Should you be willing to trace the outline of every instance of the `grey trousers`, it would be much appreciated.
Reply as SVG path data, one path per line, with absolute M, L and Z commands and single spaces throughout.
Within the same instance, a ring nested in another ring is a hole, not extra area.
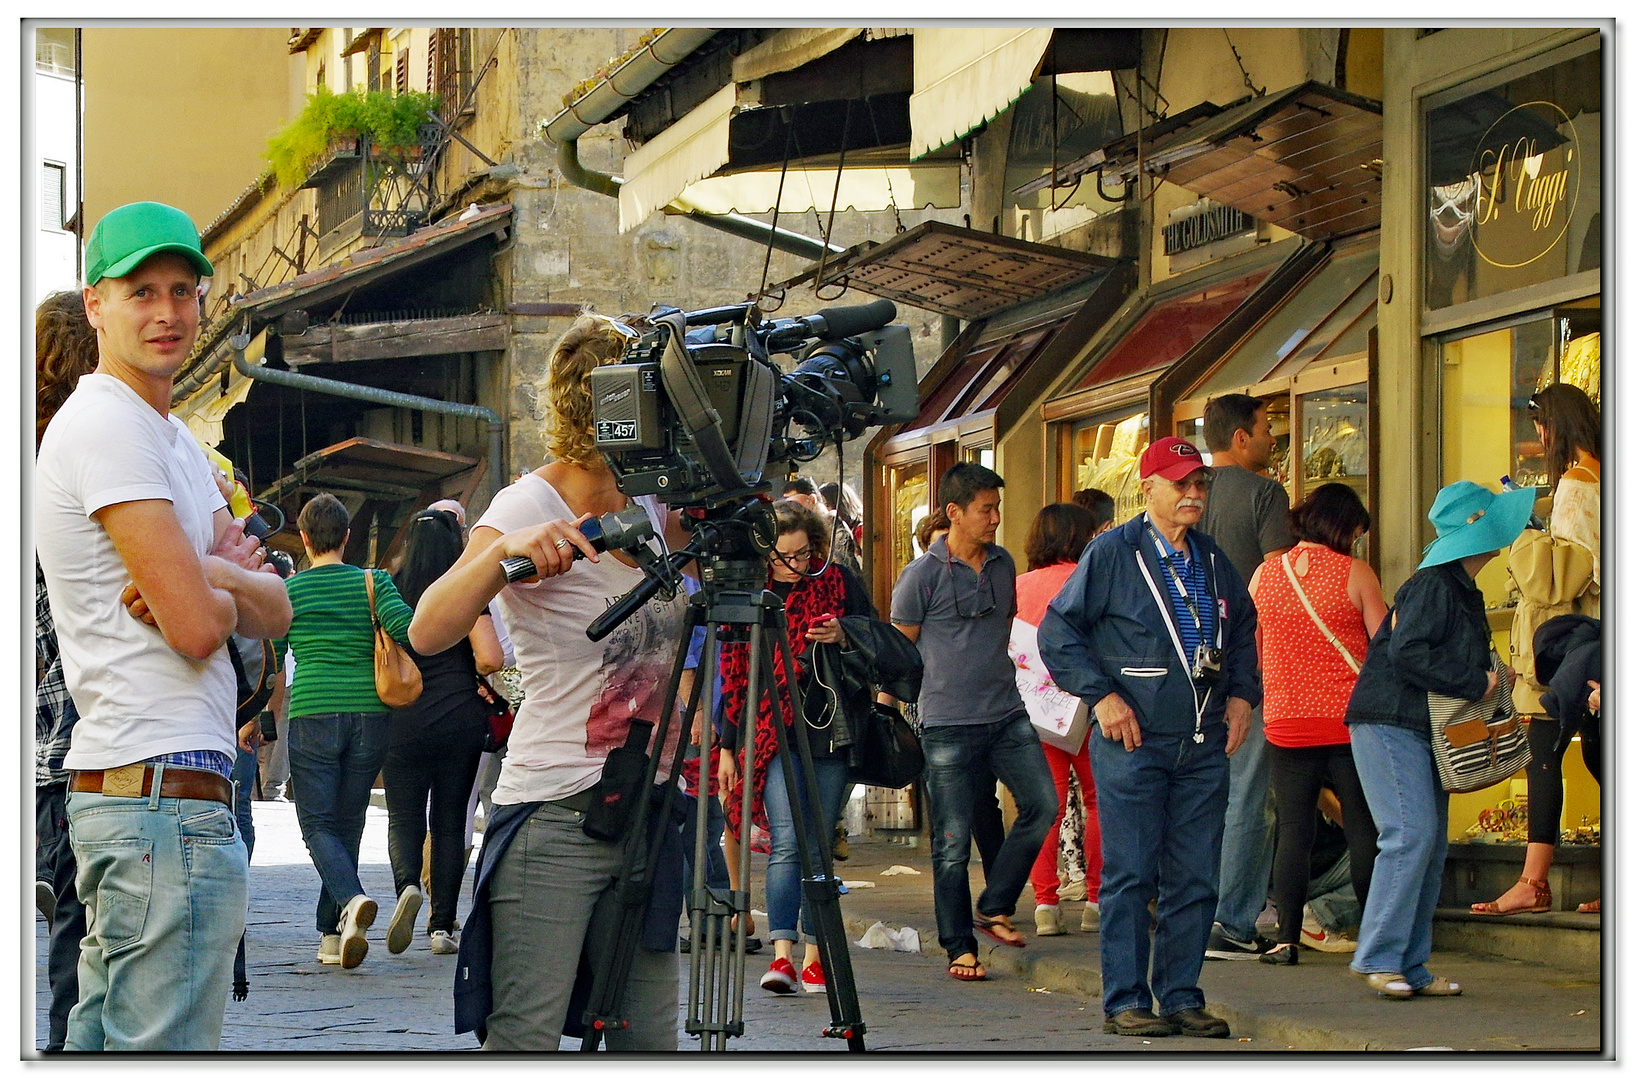
M 493 944 L 491 979 L 493 1002 L 483 1050 L 552 1051 L 558 1049 L 583 942 L 595 909 L 612 910 L 612 883 L 621 863 L 621 847 L 586 837 L 581 827 L 583 815 L 559 806 L 545 805 L 530 816 L 502 857 L 490 885 Z M 629 976 L 624 1013 L 630 1020 L 629 1030 L 607 1032 L 606 1045 L 610 1051 L 675 1051 L 678 1047 L 678 966 L 675 952 L 657 953 L 638 947 Z

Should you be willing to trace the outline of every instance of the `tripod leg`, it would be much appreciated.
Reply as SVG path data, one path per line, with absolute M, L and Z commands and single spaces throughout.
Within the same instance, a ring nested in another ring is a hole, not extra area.
M 834 873 L 831 846 L 832 823 L 824 821 L 824 811 L 813 762 L 800 689 L 794 677 L 788 681 L 793 739 L 785 731 L 782 701 L 774 700 L 774 727 L 779 739 L 779 753 L 795 829 L 803 879 L 803 891 L 814 922 L 820 959 L 826 975 L 826 993 L 833 1022 L 824 1034 L 846 1039 L 852 1051 L 863 1051 L 866 1026 L 862 1020 L 839 901 L 839 882 Z M 794 653 L 780 612 L 775 616 L 778 633 L 776 645 L 782 648 L 789 673 L 795 671 Z M 768 662 L 773 663 L 774 643 L 767 644 Z M 797 762 L 798 758 L 801 788 L 797 787 Z M 804 790 L 806 806 L 796 793 Z M 816 851 L 810 841 L 816 837 Z

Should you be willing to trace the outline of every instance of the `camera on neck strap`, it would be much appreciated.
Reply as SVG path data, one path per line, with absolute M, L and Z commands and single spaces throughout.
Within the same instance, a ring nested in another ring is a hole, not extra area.
M 1202 642 L 1194 649 L 1190 675 L 1195 683 L 1209 687 L 1216 685 L 1221 680 L 1224 650 Z

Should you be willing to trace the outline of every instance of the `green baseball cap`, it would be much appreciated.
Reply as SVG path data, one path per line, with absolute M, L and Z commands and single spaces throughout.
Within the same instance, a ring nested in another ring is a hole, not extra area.
M 198 232 L 190 218 L 179 209 L 158 202 L 137 202 L 121 206 L 109 212 L 97 224 L 86 246 L 86 285 L 94 285 L 104 277 L 124 277 L 150 257 L 161 252 L 175 252 L 185 257 L 202 277 L 213 276 L 213 267 L 202 251 Z

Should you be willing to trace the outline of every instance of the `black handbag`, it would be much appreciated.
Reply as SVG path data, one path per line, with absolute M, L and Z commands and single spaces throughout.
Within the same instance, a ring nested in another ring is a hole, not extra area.
M 874 701 L 867 715 L 859 717 L 855 723 L 854 741 L 850 749 L 851 777 L 853 781 L 871 786 L 895 789 L 907 787 L 918 779 L 924 771 L 925 761 L 918 737 L 896 707 Z

